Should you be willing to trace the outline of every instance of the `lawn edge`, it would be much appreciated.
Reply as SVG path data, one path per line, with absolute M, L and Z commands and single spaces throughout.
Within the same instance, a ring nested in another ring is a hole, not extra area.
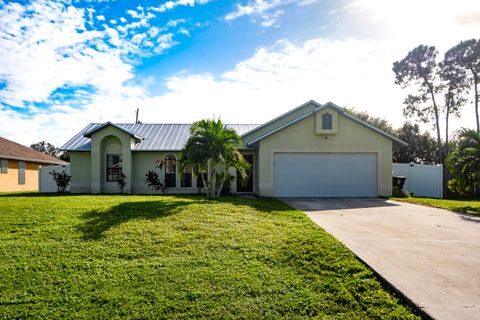
M 422 206 L 446 210 L 454 213 L 466 215 L 472 217 L 480 217 L 480 214 L 470 213 L 461 211 L 439 206 L 437 206 L 430 204 L 421 203 L 413 201 L 411 201 L 405 200 L 408 198 L 399 198 L 389 197 L 391 198 L 386 198 L 391 201 L 395 201 L 412 204 Z M 442 199 L 445 200 L 450 200 L 448 199 Z

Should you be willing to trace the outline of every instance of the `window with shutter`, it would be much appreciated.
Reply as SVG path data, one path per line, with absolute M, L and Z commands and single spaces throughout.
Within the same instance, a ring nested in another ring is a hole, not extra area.
M 19 161 L 18 179 L 18 184 L 22 185 L 25 184 L 25 162 L 23 161 Z
M 8 159 L 0 159 L 0 168 L 1 166 L 0 172 L 3 173 L 8 173 Z

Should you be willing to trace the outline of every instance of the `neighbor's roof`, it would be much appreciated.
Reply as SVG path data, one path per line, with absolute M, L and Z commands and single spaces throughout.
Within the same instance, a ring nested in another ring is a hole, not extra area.
M 106 122 L 105 124 L 95 123 L 90 124 L 60 148 L 65 151 L 91 151 L 91 141 L 89 137 L 95 132 L 106 126 L 111 125 L 127 133 L 136 138 L 138 142 L 132 149 L 134 151 L 174 151 L 181 150 L 187 141 L 189 136 L 189 131 L 192 124 L 114 124 Z M 243 134 L 254 129 L 260 125 L 254 124 L 227 124 L 227 127 L 235 129 L 239 135 Z
M 43 163 L 54 164 L 65 164 L 66 162 L 58 159 L 54 157 L 37 151 L 31 148 L 22 145 L 7 139 L 0 137 L 0 158 L 26 161 Z

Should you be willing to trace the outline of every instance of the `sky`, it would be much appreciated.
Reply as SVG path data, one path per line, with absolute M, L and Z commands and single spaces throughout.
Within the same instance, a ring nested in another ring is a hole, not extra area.
M 152 1 L 130 0 L 54 0 L 10 1 L 0 0 L 0 136 L 28 145 L 42 140 L 60 146 L 90 122 L 135 122 L 135 110 L 139 108 L 139 119 L 144 123 L 188 123 L 205 118 L 219 117 L 226 123 L 263 123 L 312 99 L 320 103 L 331 101 L 342 107 L 352 107 L 386 119 L 398 128 L 403 122 L 403 101 L 408 92 L 395 85 L 392 65 L 419 44 L 436 45 L 440 59 L 446 50 L 463 40 L 480 37 L 480 2 L 476 0 L 245 0 L 156 0 Z M 461 118 L 452 121 L 452 131 L 462 127 L 474 127 L 474 106 L 470 103 L 464 107 Z M 432 130 L 430 124 L 422 128 Z

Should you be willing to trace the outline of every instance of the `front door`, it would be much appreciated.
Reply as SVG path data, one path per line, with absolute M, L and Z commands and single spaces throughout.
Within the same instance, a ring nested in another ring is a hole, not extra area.
M 247 174 L 247 178 L 248 177 L 246 181 L 241 181 L 240 177 L 237 174 L 237 192 L 253 192 L 253 155 L 243 155 L 244 159 L 251 165 L 249 169 L 246 170 Z

